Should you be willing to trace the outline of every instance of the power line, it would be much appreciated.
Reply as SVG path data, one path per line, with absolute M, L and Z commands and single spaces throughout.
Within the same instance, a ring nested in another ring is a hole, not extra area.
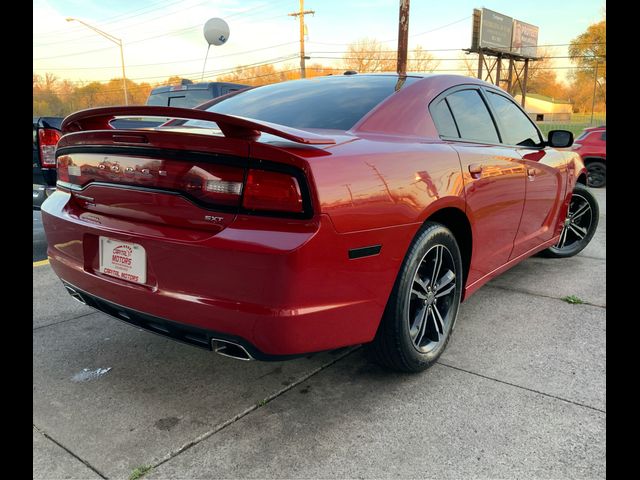
M 126 45 L 129 45 L 139 43 L 158 38 L 180 35 L 196 28 L 202 28 L 203 24 L 199 23 L 191 26 L 165 32 L 161 34 L 125 42 Z M 34 58 L 34 61 L 48 60 L 62 58 L 85 55 L 91 53 L 108 50 L 110 47 L 102 47 L 97 49 L 85 50 L 85 51 L 45 57 Z M 148 22 L 148 20 L 136 24 L 115 28 L 113 30 L 121 30 L 125 28 L 129 28 L 135 25 Z M 161 18 L 172 14 L 176 12 L 172 12 L 156 17 L 150 20 Z M 60 43 L 66 43 L 81 40 L 79 39 L 71 39 L 67 42 L 57 42 Z M 239 15 L 244 12 L 238 12 L 240 13 L 229 15 L 228 18 Z M 263 5 L 263 7 L 272 6 L 273 3 Z M 192 6 L 197 6 L 207 1 L 205 1 Z M 285 15 L 278 15 L 275 17 L 269 17 L 272 18 L 280 17 Z M 281 0 L 275 3 L 280 3 L 286 0 Z M 256 8 L 246 10 L 248 11 L 255 10 Z M 88 36 L 83 38 L 93 38 Z
M 160 16 L 127 25 L 109 27 L 109 24 L 122 21 L 124 19 L 97 22 L 102 28 L 107 28 L 111 31 L 118 31 L 130 28 L 133 26 L 148 22 L 165 16 L 174 14 L 181 10 L 184 10 L 184 2 L 181 0 L 177 0 L 171 3 L 161 2 L 157 3 L 163 3 L 165 8 L 178 4 L 182 4 L 178 10 L 173 10 Z M 35 43 L 35 46 L 49 46 L 64 43 L 78 42 L 82 40 L 96 38 L 92 35 L 82 35 L 84 36 L 70 38 L 53 42 L 44 42 L 40 44 Z M 60 35 L 71 33 L 80 32 L 81 30 L 72 29 L 72 32 L 67 29 L 61 31 Z M 154 12 L 151 9 L 150 11 L 141 13 L 124 18 L 128 19 Z M 209 0 L 205 0 L 197 4 L 189 6 L 188 8 L 192 8 L 207 2 Z
M 262 66 L 272 65 L 296 58 L 298 54 L 292 54 L 287 56 L 275 58 L 260 62 L 240 66 L 240 70 Z M 239 69 L 236 67 L 232 69 L 228 69 L 212 70 L 205 73 L 207 78 L 213 75 L 220 76 L 228 73 L 232 73 Z M 192 80 L 201 75 L 201 72 L 190 72 L 186 73 L 174 74 L 170 76 L 178 76 L 184 78 L 193 77 Z M 155 76 L 128 78 L 127 79 L 132 81 L 137 80 L 145 80 L 157 78 L 167 78 L 167 75 L 159 75 Z M 68 83 L 79 85 L 85 85 L 96 82 L 73 81 L 69 81 Z
M 243 51 L 230 54 L 220 55 L 216 56 L 216 59 L 242 55 L 244 54 L 257 52 L 279 47 L 295 44 L 297 41 L 288 42 L 261 48 Z M 177 61 L 173 61 L 153 63 L 132 65 L 127 65 L 127 68 L 162 65 L 193 62 L 203 60 L 199 57 L 193 59 Z M 34 70 L 47 71 L 54 70 L 52 71 L 63 70 L 82 70 L 86 69 L 88 70 L 103 69 L 118 68 L 118 66 L 105 66 L 103 67 L 85 67 L 63 68 L 39 68 Z

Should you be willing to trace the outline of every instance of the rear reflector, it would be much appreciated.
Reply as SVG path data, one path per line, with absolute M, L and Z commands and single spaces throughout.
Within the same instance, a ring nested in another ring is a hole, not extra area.
M 262 170 L 250 169 L 247 176 L 243 201 L 243 206 L 248 209 L 253 210 L 257 210 L 291 212 L 298 213 L 303 212 L 303 201 L 300 187 L 296 178 L 288 174 Z
M 39 130 L 39 143 L 41 167 L 46 168 L 52 168 L 56 166 L 56 161 L 55 154 L 56 146 L 62 134 L 58 130 L 49 128 L 44 128 Z

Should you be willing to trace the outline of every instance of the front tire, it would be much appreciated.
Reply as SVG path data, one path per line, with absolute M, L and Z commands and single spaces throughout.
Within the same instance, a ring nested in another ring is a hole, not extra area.
M 540 252 L 540 256 L 555 258 L 565 258 L 574 256 L 581 251 L 589 244 L 597 228 L 599 217 L 599 207 L 596 199 L 586 186 L 580 184 L 576 184 L 570 203 L 568 214 L 563 226 L 558 243 L 552 247 Z
M 426 222 L 412 243 L 406 255 L 387 305 L 375 338 L 368 348 L 374 360 L 383 366 L 394 370 L 406 372 L 419 372 L 431 366 L 440 356 L 448 343 L 455 325 L 461 297 L 463 273 L 461 254 L 455 238 L 449 229 L 441 224 L 433 222 Z

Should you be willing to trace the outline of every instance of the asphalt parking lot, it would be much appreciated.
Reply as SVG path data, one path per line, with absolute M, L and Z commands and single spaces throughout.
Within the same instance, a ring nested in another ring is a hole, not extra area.
M 71 300 L 47 264 L 33 267 L 33 478 L 128 478 L 135 469 L 153 467 L 144 478 L 319 478 L 407 477 L 434 478 L 605 478 L 606 432 L 606 265 L 606 189 L 593 190 L 600 203 L 600 224 L 592 243 L 576 257 L 562 260 L 530 258 L 482 288 L 462 306 L 454 336 L 437 365 L 420 375 L 404 375 L 387 372 L 367 362 L 361 347 L 281 363 L 239 362 L 135 329 Z M 40 212 L 34 212 L 34 262 L 44 257 L 36 233 Z M 572 294 L 584 302 L 571 305 L 561 299 Z

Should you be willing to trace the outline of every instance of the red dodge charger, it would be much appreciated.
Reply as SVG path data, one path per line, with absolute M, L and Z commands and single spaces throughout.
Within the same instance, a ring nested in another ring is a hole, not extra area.
M 50 264 L 73 298 L 137 327 L 240 359 L 280 359 L 357 344 L 367 344 L 375 360 L 392 369 L 417 372 L 431 365 L 445 349 L 453 331 L 460 303 L 486 282 L 533 254 L 567 258 L 581 251 L 592 238 L 598 223 L 598 204 L 586 187 L 587 172 L 577 152 L 559 149 L 572 145 L 572 133 L 559 130 L 550 132 L 547 140 L 508 94 L 486 82 L 456 75 L 338 75 L 286 82 L 232 93 L 192 109 L 142 106 L 89 109 L 66 117 L 57 149 L 58 187 L 42 206 Z M 165 117 L 173 119 L 158 128 L 117 130 L 109 123 L 116 118 Z

